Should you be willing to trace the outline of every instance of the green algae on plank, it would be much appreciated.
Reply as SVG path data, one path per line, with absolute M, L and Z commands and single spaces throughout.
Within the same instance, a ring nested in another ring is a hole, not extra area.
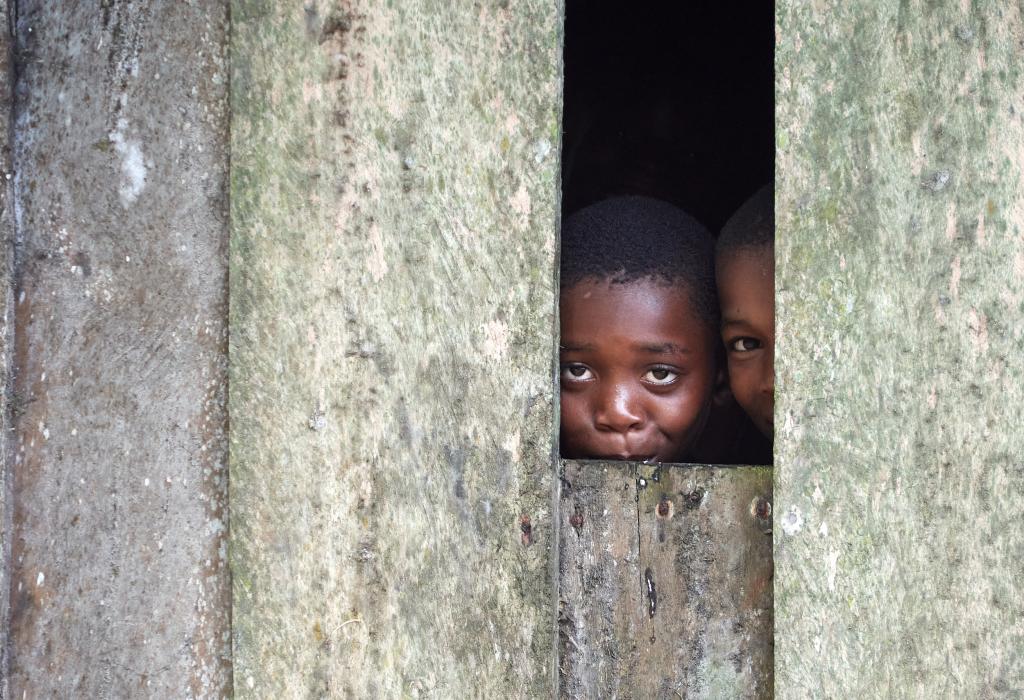
M 529 1 L 510 7 L 437 2 L 258 3 L 236 0 L 233 5 L 232 77 L 231 470 L 235 685 L 238 695 L 469 696 L 542 696 L 553 688 L 552 503 L 554 424 L 554 255 L 557 224 L 557 143 L 538 157 L 551 124 L 560 122 L 560 3 Z
M 783 2 L 777 7 L 777 322 L 776 499 L 783 527 L 776 527 L 776 693 L 782 698 L 834 696 L 1007 697 L 1024 684 L 1023 630 L 1013 622 L 1024 610 L 1024 597 L 1013 562 L 1024 543 L 1018 523 L 1024 514 L 1021 421 L 1024 360 L 1019 352 L 1021 303 L 1024 298 L 1024 243 L 1019 230 L 1024 215 L 1020 171 L 1024 147 L 1019 56 L 1024 27 L 1019 8 L 995 2 L 936 3 L 902 2 L 835 4 Z

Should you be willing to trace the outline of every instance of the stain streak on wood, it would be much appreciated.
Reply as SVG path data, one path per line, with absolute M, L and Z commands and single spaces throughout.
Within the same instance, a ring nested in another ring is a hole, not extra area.
M 673 466 L 565 462 L 561 508 L 562 522 L 584 519 L 588 526 L 579 530 L 563 527 L 560 542 L 560 695 L 567 698 L 614 697 L 635 698 L 771 698 L 773 654 L 771 530 L 750 504 L 762 502 L 761 516 L 770 505 L 772 476 L 769 468 Z

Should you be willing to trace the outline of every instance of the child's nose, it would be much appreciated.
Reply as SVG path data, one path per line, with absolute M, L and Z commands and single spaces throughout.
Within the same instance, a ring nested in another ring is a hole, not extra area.
M 595 418 L 598 429 L 625 433 L 639 428 L 643 425 L 644 417 L 642 408 L 634 393 L 626 387 L 620 386 L 615 386 L 606 391 L 602 397 Z

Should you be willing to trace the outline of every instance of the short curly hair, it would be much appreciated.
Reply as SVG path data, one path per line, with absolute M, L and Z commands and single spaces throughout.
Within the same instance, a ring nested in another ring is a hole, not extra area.
M 684 288 L 698 316 L 717 330 L 719 313 L 714 274 L 714 240 L 706 228 L 688 214 L 666 202 L 642 196 L 623 196 L 602 201 L 584 208 L 567 218 L 563 224 L 561 242 L 561 289 L 568 289 L 586 280 L 608 280 L 614 283 L 627 283 L 651 278 Z
M 724 226 L 716 244 L 716 255 L 720 257 L 744 249 L 774 249 L 774 186 L 770 183 L 763 186 L 742 205 L 730 218 Z

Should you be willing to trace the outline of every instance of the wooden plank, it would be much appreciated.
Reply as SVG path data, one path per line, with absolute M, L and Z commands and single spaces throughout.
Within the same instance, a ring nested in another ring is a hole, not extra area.
M 832 3 L 783 0 L 777 4 L 777 249 L 776 562 L 777 686 L 779 697 L 1018 698 L 1024 688 L 1024 429 L 1024 107 L 1023 18 L 1021 4 L 984 0 L 939 3 L 922 0 Z
M 10 515 L 10 489 L 12 481 L 7 459 L 9 452 L 12 422 L 9 398 L 12 394 L 11 358 L 13 353 L 13 322 L 14 243 L 16 232 L 12 178 L 4 176 L 0 183 L 0 258 L 0 385 L 3 389 L 0 393 L 0 455 L 3 455 L 4 465 L 0 470 L 0 620 L 9 620 L 9 613 L 12 537 L 13 531 Z M 9 30 L 0 33 L 0 114 L 10 121 L 14 104 L 14 40 Z M 9 624 L 0 624 L 0 698 L 9 697 Z M 0 132 L 0 173 L 12 173 L 12 136 L 9 128 Z M 0 0 L 0 22 L 9 22 L 12 2 Z
M 629 465 L 565 462 L 563 470 L 560 504 L 559 573 L 559 668 L 562 697 L 624 697 L 629 694 L 635 675 L 634 660 L 643 622 L 642 598 L 638 595 L 639 567 L 635 469 Z
M 646 614 L 642 630 L 639 665 L 646 670 L 635 688 L 639 697 L 732 698 L 770 698 L 772 694 L 772 647 L 771 472 L 770 468 L 673 466 L 653 467 L 641 466 L 638 481 L 640 567 Z
M 555 687 L 554 503 L 556 247 L 559 179 L 561 3 L 556 0 L 505 2 L 235 0 L 232 4 L 231 490 L 235 689 L 239 697 L 546 697 Z
M 560 519 L 560 651 L 561 696 L 571 698 L 621 697 L 626 698 L 771 698 L 773 655 L 771 525 L 772 476 L 770 468 L 629 465 L 622 463 L 564 463 Z
M 27 0 L 12 4 L 17 84 L 13 124 L 13 178 L 17 216 L 12 412 L 14 427 L 9 446 L 12 508 L 8 697 L 221 697 L 230 692 L 230 586 L 227 561 L 227 38 L 227 6 L 220 0 L 85 3 Z

